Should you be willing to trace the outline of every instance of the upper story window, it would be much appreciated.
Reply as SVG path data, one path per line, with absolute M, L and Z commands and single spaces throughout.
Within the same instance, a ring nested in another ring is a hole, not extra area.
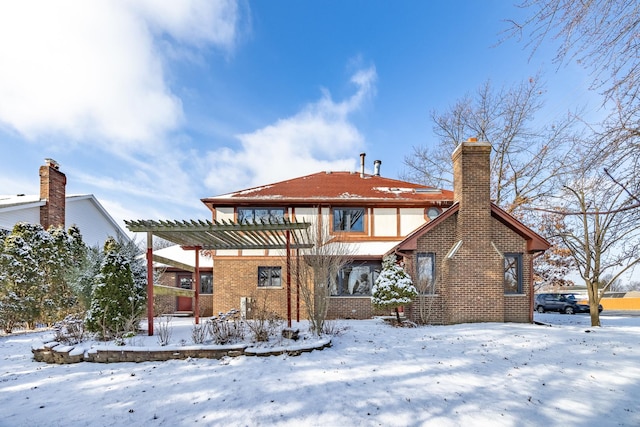
M 416 258 L 416 274 L 417 282 L 415 285 L 420 294 L 426 294 L 430 295 L 436 293 L 435 284 L 435 253 L 417 253 Z
M 432 220 L 439 216 L 442 212 L 442 210 L 440 208 L 432 206 L 432 207 L 427 208 L 425 211 L 426 216 L 431 220 Z
M 522 258 L 522 254 L 504 253 L 504 290 L 505 294 L 514 294 L 523 292 Z
M 364 218 L 365 208 L 332 208 L 333 222 L 333 232 L 364 232 Z
M 285 212 L 283 208 L 238 208 L 238 223 L 243 224 L 241 223 L 279 222 L 283 221 Z

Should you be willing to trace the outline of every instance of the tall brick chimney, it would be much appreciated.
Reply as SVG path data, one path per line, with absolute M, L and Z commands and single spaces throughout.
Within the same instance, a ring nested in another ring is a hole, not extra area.
M 59 165 L 55 160 L 47 158 L 44 165 L 40 167 L 39 171 L 40 179 L 40 200 L 45 199 L 45 205 L 40 207 L 40 223 L 46 230 L 51 226 L 60 226 L 65 227 L 65 214 L 66 194 L 65 190 L 66 184 L 66 175 L 59 171 Z
M 447 257 L 447 272 L 451 284 L 446 291 L 447 301 L 445 308 L 446 323 L 483 322 L 503 322 L 504 316 L 503 260 L 492 242 L 492 225 L 490 191 L 490 164 L 491 144 L 486 142 L 479 142 L 473 137 L 458 146 L 452 155 L 454 180 L 454 201 L 460 203 L 457 215 L 456 235 L 457 249 Z
M 460 204 L 458 216 L 458 226 L 459 239 L 466 240 L 471 237 L 476 241 L 481 239 L 490 241 L 490 223 L 491 217 L 490 208 L 491 204 L 490 197 L 490 163 L 491 145 L 487 142 L 478 142 L 476 138 L 469 138 L 469 140 L 460 144 L 452 154 L 454 181 L 454 201 Z

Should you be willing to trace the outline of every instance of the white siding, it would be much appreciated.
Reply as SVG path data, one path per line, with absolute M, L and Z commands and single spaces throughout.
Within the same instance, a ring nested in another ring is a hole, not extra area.
M 14 226 L 17 222 L 26 222 L 34 224 L 40 224 L 40 212 L 39 207 L 31 207 L 29 208 L 12 210 L 0 212 L 0 228 L 8 230 L 12 230 Z
M 404 209 L 400 209 L 400 216 L 401 226 L 400 231 L 402 236 L 406 236 L 426 222 L 423 208 L 406 208 Z
M 394 208 L 374 208 L 373 213 L 374 217 L 373 222 L 374 229 L 372 234 L 377 237 L 389 236 L 393 237 L 397 235 L 397 210 Z
M 119 239 L 124 238 L 123 230 L 116 228 L 110 220 L 104 216 L 96 206 L 91 198 L 67 198 L 65 214 L 65 221 L 67 229 L 73 225 L 75 225 L 79 228 L 83 238 L 84 243 L 88 246 L 95 246 L 102 247 L 106 239 L 110 236 Z

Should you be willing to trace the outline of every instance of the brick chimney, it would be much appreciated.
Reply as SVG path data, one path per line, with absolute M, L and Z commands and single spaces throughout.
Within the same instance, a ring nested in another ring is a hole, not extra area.
M 66 181 L 66 175 L 59 171 L 59 165 L 55 160 L 47 158 L 44 165 L 40 167 L 39 171 L 40 179 L 40 199 L 45 201 L 45 205 L 40 207 L 40 223 L 46 230 L 51 226 L 55 227 L 60 226 L 65 227 L 65 211 L 66 195 L 65 191 Z
M 454 182 L 454 201 L 459 203 L 455 236 L 456 240 L 456 248 L 447 258 L 447 274 L 450 285 L 446 288 L 445 323 L 484 322 L 502 322 L 504 318 L 503 260 L 492 243 L 492 225 L 490 191 L 490 164 L 491 144 L 486 142 L 479 142 L 474 137 L 461 143 L 452 154 Z
M 458 226 L 459 239 L 466 240 L 470 237 L 476 240 L 480 238 L 490 240 L 490 223 L 491 217 L 490 208 L 491 204 L 490 195 L 490 163 L 491 145 L 487 142 L 478 142 L 476 138 L 469 138 L 468 140 L 460 144 L 452 154 L 454 187 L 454 201 L 459 202 L 460 206 L 458 217 Z

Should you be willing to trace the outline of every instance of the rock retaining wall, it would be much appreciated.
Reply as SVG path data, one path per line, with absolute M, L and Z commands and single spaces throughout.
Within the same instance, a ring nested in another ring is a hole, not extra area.
M 107 349 L 94 349 L 86 350 L 72 346 L 63 345 L 57 342 L 46 343 L 41 347 L 32 349 L 35 361 L 56 364 L 67 364 L 85 362 L 107 363 L 160 361 L 195 358 L 220 359 L 224 357 L 253 356 L 268 356 L 285 354 L 295 356 L 315 350 L 321 350 L 332 345 L 330 340 L 325 340 L 308 347 L 257 349 L 244 345 L 237 345 L 226 347 L 206 348 L 208 347 L 177 348 L 162 350 L 135 348 L 125 348 L 121 350 Z

